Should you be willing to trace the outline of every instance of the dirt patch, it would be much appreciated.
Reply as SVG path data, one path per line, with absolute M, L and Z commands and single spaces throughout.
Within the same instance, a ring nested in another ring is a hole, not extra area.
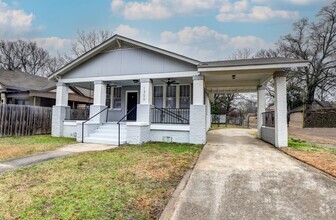
M 288 148 L 284 148 L 283 151 L 288 154 L 311 165 L 327 173 L 336 177 L 336 155 L 324 152 L 309 152 L 294 150 Z

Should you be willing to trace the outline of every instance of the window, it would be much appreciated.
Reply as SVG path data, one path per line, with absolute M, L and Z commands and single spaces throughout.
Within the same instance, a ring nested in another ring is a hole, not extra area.
M 121 109 L 121 87 L 114 87 L 113 90 L 113 98 L 112 102 L 113 106 L 113 109 Z
M 182 108 L 186 109 L 190 108 L 190 85 L 181 85 L 180 88 L 180 108 Z
M 111 107 L 111 91 L 112 89 L 110 85 L 107 85 L 106 92 L 106 107 L 107 105 L 110 109 Z
M 176 108 L 176 86 L 167 86 L 167 95 L 166 104 L 166 108 Z
M 154 86 L 154 106 L 158 108 L 162 108 L 163 106 L 163 86 Z

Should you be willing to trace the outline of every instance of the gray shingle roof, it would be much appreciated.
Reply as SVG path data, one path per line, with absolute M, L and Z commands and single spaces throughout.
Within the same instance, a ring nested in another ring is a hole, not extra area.
M 50 81 L 44 77 L 37 76 L 30 74 L 17 71 L 11 71 L 0 69 L 0 84 L 2 84 L 5 88 L 9 89 L 13 89 L 21 91 L 28 91 L 32 90 L 37 91 L 43 91 L 51 89 L 56 86 L 56 82 Z
M 225 67 L 242 66 L 261 65 L 283 64 L 294 63 L 307 63 L 307 61 L 295 59 L 279 57 L 275 58 L 261 58 L 232 60 L 212 61 L 207 62 L 203 62 L 198 65 L 199 68 L 206 67 Z

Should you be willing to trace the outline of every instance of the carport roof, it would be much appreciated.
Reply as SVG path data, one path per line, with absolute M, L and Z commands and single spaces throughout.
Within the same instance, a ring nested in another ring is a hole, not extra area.
M 286 64 L 298 64 L 302 63 L 303 64 L 307 64 L 308 62 L 304 60 L 294 59 L 290 58 L 277 57 L 273 58 L 261 58 L 247 59 L 231 60 L 227 60 L 213 61 L 203 62 L 198 65 L 199 68 L 214 67 L 228 67 L 245 66 L 249 66 L 254 65 L 252 66 L 261 65 L 265 65 Z

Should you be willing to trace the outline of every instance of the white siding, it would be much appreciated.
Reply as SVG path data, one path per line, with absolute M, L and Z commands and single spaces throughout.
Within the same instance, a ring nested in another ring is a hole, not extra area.
M 139 48 L 137 49 L 127 49 L 111 51 L 102 53 L 93 58 L 70 71 L 61 78 L 66 79 L 92 77 L 115 76 L 124 75 L 140 74 L 163 73 L 177 72 L 190 71 L 195 71 L 198 69 L 195 65 L 184 62 L 177 59 L 166 56 L 146 49 Z

